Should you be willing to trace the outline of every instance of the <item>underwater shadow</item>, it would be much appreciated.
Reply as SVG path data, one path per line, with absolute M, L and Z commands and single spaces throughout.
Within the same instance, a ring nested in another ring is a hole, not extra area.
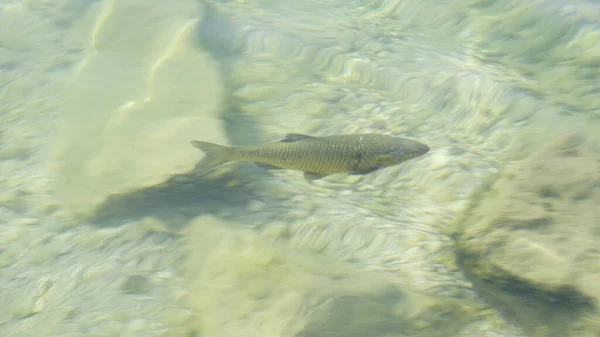
M 529 334 L 533 336 L 540 336 L 540 329 L 546 331 L 541 334 L 546 337 L 570 337 L 573 329 L 573 324 L 581 317 L 594 310 L 593 301 L 574 289 L 563 287 L 551 293 L 521 279 L 510 277 L 499 277 L 495 278 L 481 277 L 471 262 L 472 257 L 462 252 L 456 252 L 457 263 L 465 276 L 472 282 L 474 289 L 479 295 L 498 309 L 509 322 L 524 329 Z
M 203 214 L 217 214 L 224 211 L 234 212 L 238 209 L 243 212 L 250 201 L 257 198 L 255 185 L 251 186 L 250 182 L 268 177 L 267 173 L 249 168 L 241 168 L 235 177 L 231 177 L 209 180 L 191 174 L 179 175 L 174 177 L 162 184 L 122 195 L 114 195 L 108 198 L 96 211 L 91 221 L 95 225 L 105 227 L 119 226 L 125 221 L 129 220 L 136 221 L 145 217 L 152 217 L 162 222 L 173 230 L 178 230 L 189 223 L 193 218 Z
M 235 75 L 232 71 L 232 64 L 240 58 L 244 57 L 243 50 L 246 37 L 243 30 L 243 24 L 228 17 L 209 2 L 205 2 L 200 20 L 196 26 L 194 39 L 197 46 L 211 54 L 218 65 L 224 87 L 224 106 L 221 115 L 226 134 L 232 145 L 245 145 L 260 142 L 262 131 L 255 118 L 244 112 L 244 101 L 235 98 L 232 94 L 237 88 L 234 80 Z

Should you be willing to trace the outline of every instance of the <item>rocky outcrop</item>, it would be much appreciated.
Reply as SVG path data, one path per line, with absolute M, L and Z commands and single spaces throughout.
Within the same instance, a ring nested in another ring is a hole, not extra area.
M 90 218 L 110 196 L 127 194 L 160 184 L 177 175 L 190 172 L 202 154 L 191 146 L 189 140 L 199 138 L 210 142 L 227 143 L 219 116 L 222 98 L 222 87 L 216 65 L 207 53 L 196 47 L 194 37 L 199 9 L 197 2 L 192 0 L 162 1 L 133 0 L 97 2 L 75 29 L 87 42 L 87 57 L 82 61 L 66 94 L 62 111 L 66 125 L 62 131 L 61 143 L 56 151 L 61 179 L 61 197 L 66 206 L 79 217 Z
M 288 336 L 357 336 L 389 336 L 401 334 L 413 336 L 439 336 L 458 335 L 458 331 L 473 314 L 473 310 L 464 305 L 465 299 L 456 300 L 426 296 L 414 290 L 411 285 L 395 281 L 384 273 L 377 273 L 343 261 L 331 254 L 324 253 L 318 254 L 293 246 L 282 228 L 266 230 L 262 233 L 212 216 L 203 215 L 194 219 L 186 231 L 187 252 L 185 275 L 188 287 L 188 306 L 197 313 L 192 328 L 201 335 L 228 336 L 256 335 L 273 337 Z
M 525 159 L 514 162 L 501 171 L 494 181 L 477 194 L 474 206 L 468 210 L 460 223 L 460 239 L 458 244 L 461 261 L 477 285 L 512 313 L 514 318 L 530 328 L 545 325 L 551 330 L 570 329 L 571 336 L 575 336 L 573 328 L 578 326 L 585 330 L 593 329 L 584 322 L 600 321 L 595 311 L 600 301 L 600 249 L 598 245 L 600 234 L 600 158 L 593 141 L 589 141 L 583 134 L 570 133 L 558 137 Z

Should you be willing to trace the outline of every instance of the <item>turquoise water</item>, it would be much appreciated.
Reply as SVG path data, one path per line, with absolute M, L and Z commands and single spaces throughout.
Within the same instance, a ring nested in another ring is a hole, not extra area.
M 600 4 L 595 1 L 408 1 L 110 0 L 0 1 L 0 335 L 5 336 L 591 336 L 600 335 L 598 251 L 600 186 Z M 416 139 L 432 148 L 425 157 L 366 175 L 336 175 L 307 183 L 300 172 L 260 169 L 249 163 L 225 165 L 204 178 L 189 174 L 202 155 L 188 143 L 192 139 L 238 146 L 280 139 L 289 132 L 314 135 L 374 132 Z

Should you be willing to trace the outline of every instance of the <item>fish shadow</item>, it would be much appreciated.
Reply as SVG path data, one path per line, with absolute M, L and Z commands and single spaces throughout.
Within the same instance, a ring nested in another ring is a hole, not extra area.
M 185 226 L 194 218 L 203 214 L 218 214 L 223 212 L 236 213 L 246 212 L 246 207 L 249 202 L 258 198 L 256 184 L 250 183 L 268 177 L 268 173 L 262 170 L 249 167 L 239 167 L 234 177 L 230 177 L 210 180 L 191 174 L 178 175 L 161 184 L 130 193 L 113 195 L 100 205 L 90 220 L 94 225 L 102 227 L 114 227 L 122 225 L 124 221 L 137 221 L 145 217 L 152 217 L 162 222 L 172 230 L 179 230 Z M 231 184 L 234 180 L 237 184 Z

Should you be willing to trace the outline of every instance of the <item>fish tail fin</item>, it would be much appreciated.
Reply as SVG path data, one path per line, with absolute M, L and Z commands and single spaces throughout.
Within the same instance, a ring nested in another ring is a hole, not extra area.
M 195 166 L 192 173 L 200 174 L 204 174 L 216 167 L 223 164 L 234 160 L 231 152 L 232 148 L 208 142 L 198 141 L 193 140 L 191 143 L 194 147 L 199 149 L 205 153 L 205 155 Z

